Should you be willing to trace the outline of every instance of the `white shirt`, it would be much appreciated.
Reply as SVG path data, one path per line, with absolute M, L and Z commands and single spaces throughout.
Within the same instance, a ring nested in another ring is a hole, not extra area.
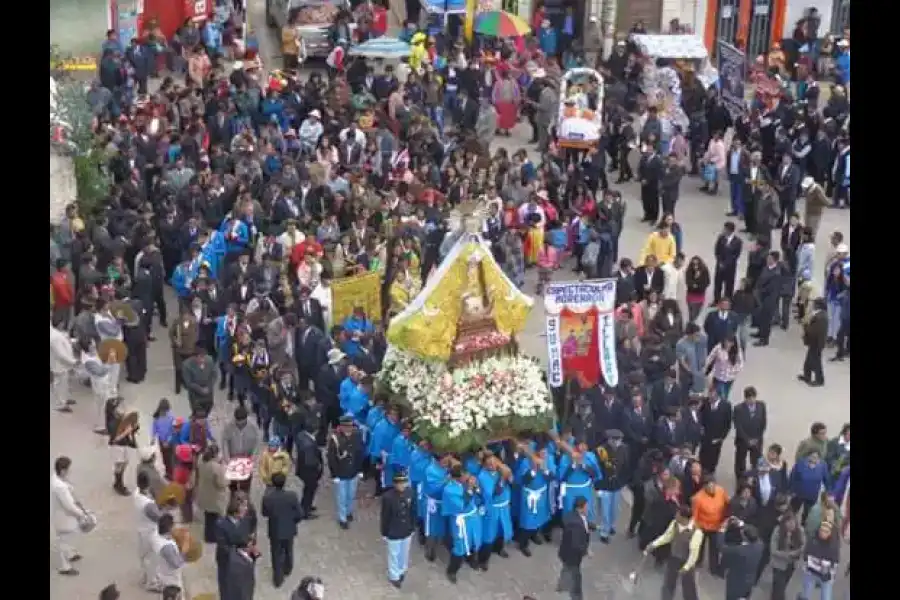
M 679 269 L 668 263 L 660 267 L 664 275 L 664 283 L 662 295 L 663 299 L 677 300 L 679 288 L 683 278 L 684 269 Z M 651 274 L 648 269 L 648 279 Z
M 324 286 L 319 283 L 311 293 L 310 298 L 318 301 L 322 309 L 324 321 L 327 329 L 330 330 L 332 323 L 332 307 L 333 301 L 331 288 Z

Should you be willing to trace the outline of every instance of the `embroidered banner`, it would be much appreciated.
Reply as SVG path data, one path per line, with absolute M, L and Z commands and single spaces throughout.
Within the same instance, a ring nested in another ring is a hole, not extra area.
M 354 307 L 360 306 L 364 309 L 369 319 L 373 322 L 380 322 L 382 314 L 381 299 L 381 273 L 374 272 L 335 280 L 331 283 L 333 303 L 332 308 L 333 322 L 340 325 L 347 317 L 351 315 Z
M 583 386 L 594 386 L 602 382 L 609 386 L 616 386 L 618 382 L 616 355 L 615 320 L 614 316 L 616 283 L 614 279 L 556 283 L 548 285 L 544 296 L 548 350 L 548 383 L 553 387 L 560 387 L 567 378 L 577 377 Z

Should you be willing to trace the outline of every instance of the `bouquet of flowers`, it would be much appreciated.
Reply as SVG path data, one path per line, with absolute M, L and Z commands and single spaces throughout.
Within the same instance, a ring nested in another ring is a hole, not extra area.
M 416 416 L 416 433 L 431 442 L 437 450 L 459 452 L 481 447 L 490 441 L 527 431 L 541 431 L 549 429 L 553 421 L 553 407 L 540 365 L 530 358 L 517 354 L 493 357 L 469 363 L 451 371 L 445 363 L 425 360 L 392 346 L 386 355 L 377 381 L 381 389 L 389 393 L 394 401 L 408 406 Z

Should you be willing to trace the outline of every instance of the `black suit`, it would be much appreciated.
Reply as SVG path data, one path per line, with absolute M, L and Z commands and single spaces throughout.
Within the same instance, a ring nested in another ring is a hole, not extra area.
M 294 558 L 293 551 L 294 539 L 297 534 L 297 523 L 303 518 L 304 514 L 297 496 L 296 492 L 272 487 L 266 490 L 261 503 L 262 516 L 268 519 L 268 535 L 269 539 L 273 572 L 273 584 L 276 588 L 281 586 L 285 578 L 290 576 L 293 568 Z
M 701 420 L 703 428 L 699 458 L 704 471 L 714 474 L 719 462 L 723 441 L 728 435 L 732 426 L 732 406 L 728 401 L 720 399 L 714 408 L 712 403 L 707 402 L 701 409 Z
M 654 430 L 654 443 L 664 454 L 669 459 L 674 453 L 678 452 L 685 441 L 683 437 L 683 430 L 680 430 L 676 423 L 665 418 L 661 418 L 657 423 Z
M 638 167 L 638 177 L 641 182 L 641 198 L 644 221 L 655 222 L 659 219 L 660 205 L 660 185 L 663 175 L 664 166 L 662 160 L 656 153 L 642 155 Z
M 323 310 L 319 301 L 313 298 L 301 299 L 296 304 L 298 316 L 306 320 L 308 324 L 316 327 L 323 332 L 325 331 L 325 323 Z
M 471 98 L 466 98 L 465 106 L 460 99 L 458 107 L 454 115 L 454 120 L 458 125 L 461 130 L 474 130 L 478 115 L 478 101 Z
M 733 234 L 730 240 L 723 234 L 716 239 L 714 250 L 716 261 L 713 296 L 716 304 L 721 298 L 725 297 L 730 299 L 733 295 L 738 263 L 742 250 L 742 240 Z
M 326 357 L 322 355 L 321 341 L 326 337 L 320 328 L 310 325 L 302 329 L 298 328 L 295 333 L 295 355 L 298 372 L 298 387 L 303 390 L 308 390 L 310 380 L 316 376 Z
M 215 532 L 216 546 L 215 557 L 217 568 L 217 577 L 220 594 L 224 599 L 229 584 L 228 577 L 230 558 L 236 547 L 243 547 L 249 539 L 251 534 L 247 520 L 234 521 L 229 517 L 221 517 L 216 521 Z
M 680 435 L 684 441 L 684 444 L 690 444 L 692 448 L 692 452 L 695 453 L 701 442 L 703 433 L 701 416 L 699 408 L 696 412 L 696 417 L 689 407 L 684 407 L 681 412 L 681 418 L 678 423 L 678 427 L 681 431 Z
M 340 409 L 338 395 L 341 382 L 346 376 L 346 370 L 343 366 L 339 366 L 336 370 L 334 365 L 326 364 L 320 368 L 315 380 L 315 393 L 317 402 L 324 408 L 326 418 L 325 420 L 334 427 L 336 427 L 340 416 Z
M 762 456 L 763 440 L 767 424 L 767 412 L 765 403 L 760 401 L 755 402 L 752 411 L 749 404 L 745 401 L 735 406 L 733 410 L 733 423 L 735 431 L 735 471 L 736 479 L 740 479 L 747 470 L 747 459 L 748 453 L 750 458 L 750 470 L 755 470 L 758 462 Z
M 563 532 L 558 552 L 558 556 L 562 564 L 562 569 L 557 587 L 557 591 L 567 591 L 573 599 L 582 599 L 582 581 L 581 564 L 588 551 L 590 540 L 590 532 L 586 517 L 575 511 L 563 515 Z
M 781 234 L 781 241 L 780 245 L 783 257 L 791 269 L 792 274 L 796 274 L 797 269 L 798 251 L 801 244 L 801 227 L 796 227 L 791 232 L 790 224 L 786 224 L 782 227 Z
M 226 584 L 224 588 L 220 590 L 220 600 L 253 600 L 255 587 L 255 560 L 240 550 L 232 549 L 228 557 Z
M 648 294 L 647 286 L 649 285 L 650 289 L 661 295 L 664 287 L 665 279 L 662 270 L 658 268 L 654 268 L 651 274 L 646 267 L 641 266 L 635 271 L 634 278 L 634 284 L 639 300 L 644 300 Z
M 780 215 L 778 221 L 777 227 L 781 227 L 796 211 L 796 201 L 800 184 L 801 174 L 800 168 L 793 163 L 788 166 L 780 165 L 777 170 L 777 180 L 776 187 L 778 192 Z

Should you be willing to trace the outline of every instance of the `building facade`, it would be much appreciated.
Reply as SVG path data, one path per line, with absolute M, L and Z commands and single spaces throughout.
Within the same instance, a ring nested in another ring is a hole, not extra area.
M 705 7 L 704 24 L 702 30 L 706 46 L 713 53 L 717 40 L 722 40 L 745 49 L 749 57 L 755 57 L 769 50 L 773 43 L 792 36 L 799 20 L 813 7 L 817 10 L 821 19 L 819 30 L 820 37 L 828 32 L 839 34 L 849 27 L 850 11 L 850 0 L 703 0 Z

